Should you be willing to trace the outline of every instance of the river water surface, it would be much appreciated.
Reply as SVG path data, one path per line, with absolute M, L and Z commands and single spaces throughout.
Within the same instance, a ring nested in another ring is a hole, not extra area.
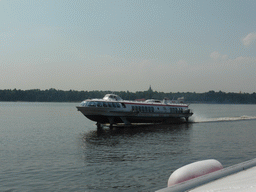
M 153 191 L 166 187 L 170 174 L 181 166 L 200 160 L 214 158 L 221 162 L 224 167 L 230 166 L 256 157 L 256 105 L 191 104 L 190 107 L 195 113 L 189 124 L 169 125 L 138 126 L 133 128 L 105 129 L 101 133 L 97 133 L 95 123 L 85 118 L 75 107 L 78 103 L 37 103 L 15 102 L 0 102 L 0 191 L 103 191 Z

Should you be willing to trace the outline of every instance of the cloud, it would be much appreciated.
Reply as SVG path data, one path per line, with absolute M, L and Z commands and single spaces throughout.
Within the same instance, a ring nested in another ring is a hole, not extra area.
M 251 66 L 249 65 L 254 66 L 255 66 L 256 61 L 256 57 L 245 57 L 239 56 L 241 57 L 238 57 L 233 60 L 229 60 L 229 62 L 242 67 L 247 66 Z
M 176 63 L 179 65 L 188 65 L 188 63 L 184 60 L 180 60 Z
M 211 53 L 210 56 L 213 60 L 211 61 L 212 65 L 214 62 L 215 66 L 218 66 L 227 67 L 234 66 L 232 67 L 236 66 L 239 67 L 237 66 L 251 65 L 255 63 L 256 63 L 256 57 L 246 57 L 240 56 L 236 58 L 232 59 L 230 59 L 229 60 L 228 55 L 224 55 L 216 51 L 215 51 Z
M 214 59 L 218 59 L 220 57 L 220 53 L 216 51 L 214 51 L 214 52 L 210 54 L 210 57 Z
M 252 42 L 256 40 L 256 33 L 255 32 L 251 32 L 253 33 L 250 33 L 245 37 L 242 39 L 242 41 L 245 46 L 249 46 Z
M 227 55 L 223 55 L 216 51 L 215 51 L 211 53 L 210 56 L 212 59 L 216 59 L 227 60 L 228 58 L 228 56 Z

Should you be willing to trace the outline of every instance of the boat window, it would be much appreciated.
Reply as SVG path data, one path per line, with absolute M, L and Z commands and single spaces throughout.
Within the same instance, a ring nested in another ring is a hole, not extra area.
M 121 103 L 122 107 L 125 108 L 126 108 L 126 105 L 123 103 Z
M 113 107 L 116 108 L 116 106 L 117 108 L 116 103 L 112 103 Z
M 141 112 L 141 106 L 138 107 L 140 112 Z
M 145 112 L 148 112 L 148 107 L 145 106 Z
M 111 107 L 112 107 L 112 103 L 108 102 L 108 106 Z
M 108 107 L 107 104 L 108 103 L 103 102 L 103 107 Z
M 154 112 L 154 108 L 153 106 L 151 111 Z
M 102 107 L 102 102 L 95 102 L 97 103 L 97 107 Z
M 83 107 L 87 106 L 88 102 L 86 101 L 82 101 L 84 102 L 80 103 L 80 106 L 84 106 Z
M 94 102 L 90 102 L 89 101 L 88 106 L 92 107 L 96 105 L 96 103 Z
M 136 111 L 138 111 L 138 106 L 135 106 Z
M 121 107 L 120 104 L 120 103 L 116 103 L 118 109 L 119 108 Z

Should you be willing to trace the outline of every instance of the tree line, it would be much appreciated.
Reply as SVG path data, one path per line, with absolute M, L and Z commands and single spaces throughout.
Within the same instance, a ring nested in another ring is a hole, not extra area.
M 10 89 L 0 90 L 0 101 L 20 101 L 43 102 L 79 102 L 89 98 L 103 98 L 105 94 L 109 93 L 113 93 L 118 95 L 122 98 L 126 100 L 147 99 L 153 98 L 161 100 L 166 97 L 170 99 L 176 99 L 181 97 L 185 97 L 185 102 L 192 103 L 208 103 L 247 104 L 256 104 L 256 94 L 255 92 L 251 94 L 247 93 L 228 93 L 220 91 L 219 92 L 211 91 L 203 93 L 187 92 L 181 92 L 173 93 L 171 92 L 167 93 L 154 91 L 150 88 L 149 90 L 145 91 L 129 92 L 131 91 L 81 91 L 71 90 L 67 91 L 52 89 L 42 90 L 38 89 L 24 90 Z

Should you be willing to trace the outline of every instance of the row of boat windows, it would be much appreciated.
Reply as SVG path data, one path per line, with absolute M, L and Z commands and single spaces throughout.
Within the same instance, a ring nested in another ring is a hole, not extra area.
M 154 112 L 154 107 L 140 106 L 132 106 L 132 111 L 145 112 Z
M 112 102 L 98 102 L 91 101 L 87 102 L 83 102 L 82 105 L 82 106 L 97 107 L 107 107 L 120 108 L 121 106 L 121 104 L 120 103 Z M 122 104 L 124 108 L 126 107 L 124 106 L 126 105 Z
M 127 108 L 126 107 L 124 103 L 110 102 L 104 102 L 90 101 L 86 101 L 82 103 L 82 106 L 97 107 L 106 107 L 117 108 L 121 108 L 121 105 L 123 108 Z M 143 112 L 154 112 L 154 107 L 148 106 L 132 106 L 132 111 Z M 183 113 L 183 109 L 181 108 L 170 108 L 170 113 Z M 164 109 L 166 110 L 165 106 Z
M 183 108 L 170 108 L 170 113 L 183 113 Z
M 132 106 L 132 111 L 145 112 L 154 112 L 154 107 L 140 106 Z M 170 113 L 183 113 L 183 108 L 170 108 Z M 164 109 L 166 110 L 165 106 Z

